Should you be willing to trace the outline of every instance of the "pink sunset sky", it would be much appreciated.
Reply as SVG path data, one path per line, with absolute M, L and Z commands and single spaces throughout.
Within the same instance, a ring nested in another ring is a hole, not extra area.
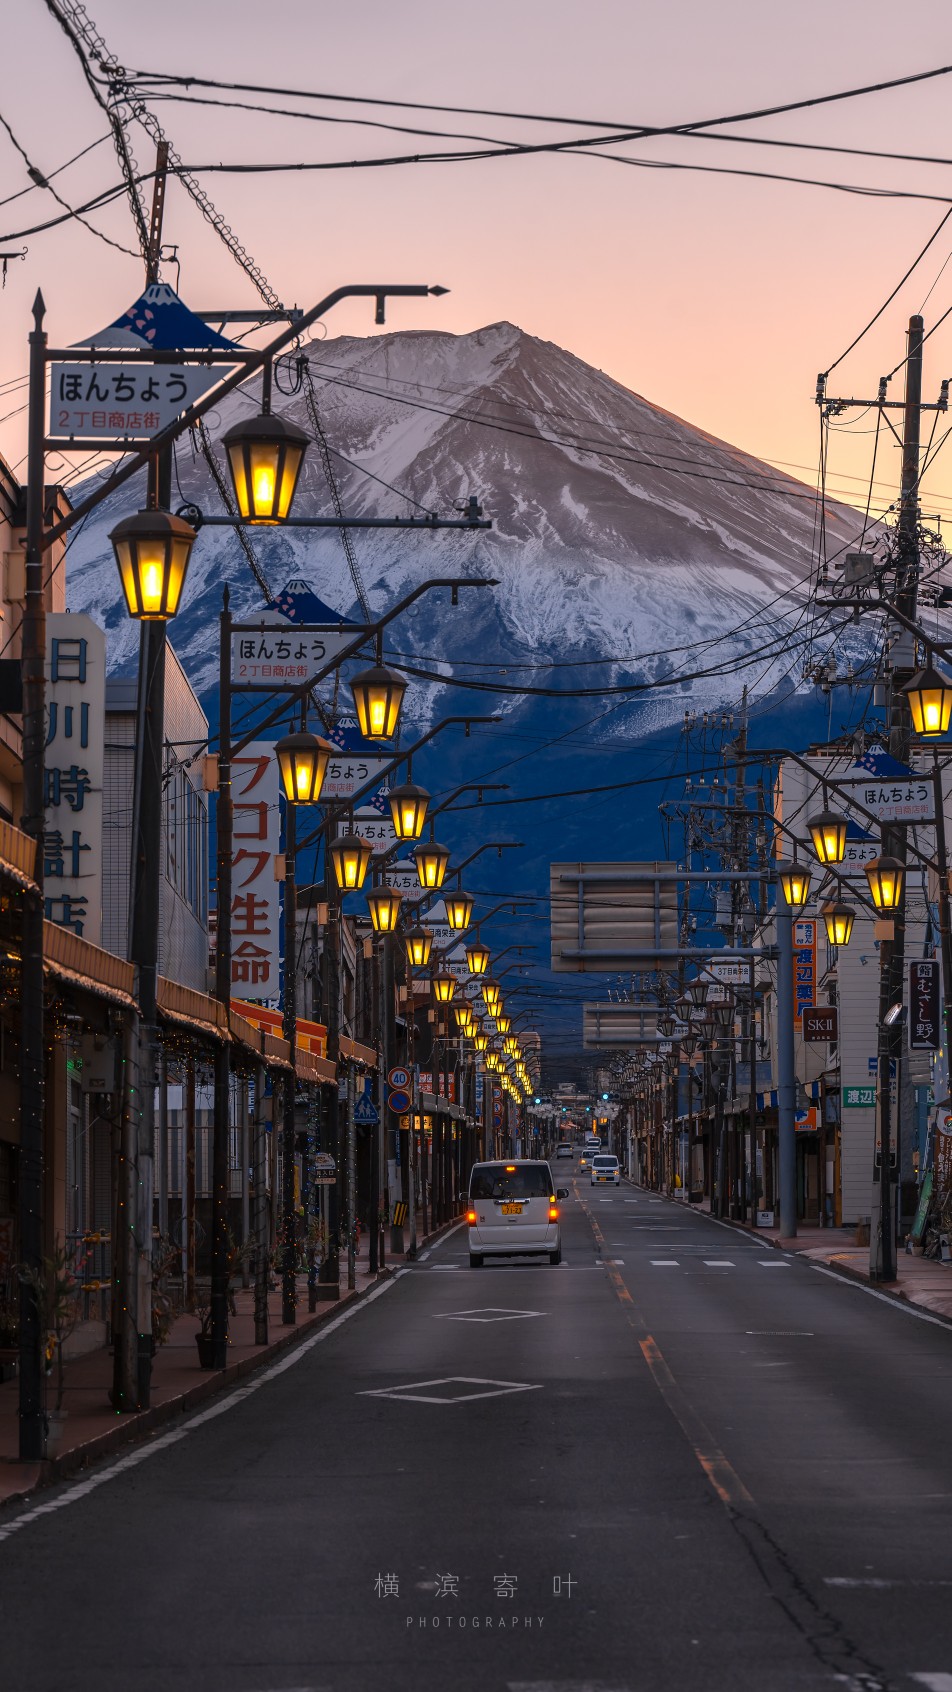
M 503 318 L 564 347 L 692 423 L 813 481 L 817 457 L 816 372 L 832 363 L 887 297 L 952 202 L 951 77 L 802 113 L 729 125 L 729 134 L 950 157 L 948 165 L 890 161 L 702 139 L 648 138 L 614 147 L 617 157 L 780 172 L 937 198 L 880 198 L 715 173 L 635 168 L 597 157 L 555 155 L 291 174 L 201 176 L 204 186 L 284 301 L 306 305 L 346 281 L 440 282 L 452 290 L 446 299 L 393 304 L 387 327 L 467 331 Z M 417 0 L 344 6 L 293 0 L 269 7 L 246 0 L 90 0 L 89 11 L 111 50 L 125 66 L 311 90 L 591 119 L 613 127 L 691 122 L 913 73 L 952 61 L 952 13 L 946 0 L 912 0 L 899 12 L 884 0 L 798 0 L 784 7 L 743 0 L 484 0 L 476 7 Z M 71 224 L 1 244 L 30 247 L 25 262 L 11 264 L 0 302 L 3 382 L 24 373 L 31 299 L 41 286 L 52 340 L 64 344 L 83 337 L 123 311 L 141 288 L 142 263 Z M 0 110 L 35 167 L 47 174 L 107 131 L 74 53 L 42 0 L 20 0 L 5 16 L 7 71 Z M 156 100 L 152 106 L 186 164 L 350 160 L 476 144 Z M 877 379 L 902 359 L 907 316 L 923 308 L 928 328 L 952 301 L 952 218 L 892 305 L 831 379 L 831 392 L 874 395 Z M 253 289 L 177 185 L 169 186 L 164 237 L 179 247 L 182 296 L 195 307 L 254 304 Z M 586 132 L 542 122 L 336 106 L 246 95 L 273 105 L 505 140 L 546 141 Z M 831 434 L 830 488 L 864 505 L 872 452 L 869 415 Z M 119 181 L 115 155 L 108 140 L 55 180 L 72 206 Z M 38 189 L 0 207 L 4 237 L 60 212 L 50 194 Z M 952 372 L 952 316 L 926 346 L 925 398 Z M 13 463 L 23 454 L 21 391 L 4 389 L 0 448 Z M 926 481 L 925 510 L 952 511 L 952 447 Z M 22 157 L 0 131 L 0 198 L 30 185 Z M 116 241 L 137 247 L 129 206 L 123 198 L 90 218 Z M 374 334 L 367 303 L 341 306 L 328 320 L 328 333 Z M 889 505 L 899 456 L 888 439 L 880 445 L 873 510 Z M 153 145 L 135 129 L 133 147 L 141 168 L 151 167 Z

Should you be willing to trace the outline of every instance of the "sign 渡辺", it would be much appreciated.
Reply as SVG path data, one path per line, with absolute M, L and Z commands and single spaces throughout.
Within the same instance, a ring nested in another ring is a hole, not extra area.
M 816 924 L 815 919 L 797 919 L 793 925 L 793 1015 L 795 1024 L 800 1022 L 803 1010 L 814 1005 L 817 971 Z
M 909 964 L 909 1045 L 911 1050 L 938 1050 L 942 1043 L 941 1024 L 939 967 L 937 959 L 919 959 Z
M 280 993 L 280 896 L 273 863 L 280 846 L 279 788 L 277 764 L 271 743 L 253 742 L 232 762 L 233 827 L 231 932 L 232 952 L 232 988 L 238 998 L 254 1001 L 276 1000 Z
M 44 913 L 47 919 L 98 945 L 101 940 L 102 908 L 102 819 L 105 705 L 105 634 L 87 614 L 49 613 L 46 620 L 47 727 L 44 760 Z
M 844 1108 L 874 1108 L 876 1103 L 876 1084 L 858 1084 L 856 1085 L 843 1085 L 842 1090 L 842 1100 Z

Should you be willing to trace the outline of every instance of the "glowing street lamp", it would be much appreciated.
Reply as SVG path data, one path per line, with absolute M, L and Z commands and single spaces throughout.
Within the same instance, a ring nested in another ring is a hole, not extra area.
M 308 436 L 295 425 L 278 416 L 267 414 L 235 423 L 222 437 L 227 456 L 239 512 L 243 520 L 250 523 L 277 524 L 288 516 L 308 442 Z
M 817 858 L 822 865 L 829 866 L 842 862 L 846 850 L 847 818 L 828 809 L 824 810 L 808 821 L 808 828 L 812 838 Z
M 805 908 L 809 897 L 811 881 L 811 870 L 795 861 L 778 864 L 779 879 L 787 906 L 791 911 L 800 912 Z
M 431 795 L 423 788 L 411 782 L 407 782 L 390 790 L 388 797 L 396 837 L 401 840 L 418 839 L 424 828 Z
M 823 918 L 829 943 L 834 946 L 844 946 L 849 942 L 855 918 L 855 909 L 850 905 L 840 902 L 828 901 L 821 908 L 821 914 Z
M 402 894 L 397 890 L 381 884 L 366 895 L 374 932 L 391 935 L 396 929 L 402 902 Z
M 456 978 L 451 972 L 441 970 L 435 973 L 431 978 L 435 998 L 439 1004 L 449 1004 L 455 995 L 456 987 Z
M 315 804 L 319 801 L 329 760 L 334 754 L 334 749 L 329 742 L 305 730 L 284 737 L 277 742 L 274 748 L 285 797 L 290 804 Z
M 442 886 L 451 854 L 449 849 L 432 840 L 417 845 L 410 854 L 415 863 L 420 886 L 429 891 L 439 890 Z
M 369 740 L 391 740 L 395 733 L 407 684 L 402 675 L 388 668 L 378 661 L 375 665 L 357 673 L 349 680 L 362 737 Z
M 342 889 L 348 891 L 361 890 L 373 855 L 369 844 L 356 834 L 338 836 L 327 849 L 338 885 Z
M 148 509 L 121 520 L 110 533 L 128 613 L 135 620 L 168 621 L 177 613 L 196 531 L 184 520 L 165 511 Z
M 490 1016 L 495 1016 L 500 1006 L 501 1000 L 501 992 L 498 982 L 491 978 L 487 978 L 482 984 L 482 995 Z
M 432 948 L 433 938 L 431 930 L 424 925 L 420 925 L 408 931 L 405 937 L 406 948 L 411 965 L 415 968 L 424 968 L 428 965 Z
M 484 974 L 488 968 L 491 954 L 489 948 L 478 938 L 466 947 L 466 959 L 471 975 L 479 976 Z
M 444 895 L 444 901 L 448 925 L 455 930 L 462 930 L 468 927 L 472 916 L 474 901 L 472 896 L 465 892 L 458 891 Z
M 930 665 L 915 675 L 903 690 L 908 699 L 914 728 L 917 734 L 924 737 L 936 737 L 947 733 L 952 715 L 952 683 Z
M 864 867 L 875 907 L 879 912 L 895 912 L 901 903 L 905 871 L 905 867 L 901 861 L 888 855 L 881 855 L 870 862 Z

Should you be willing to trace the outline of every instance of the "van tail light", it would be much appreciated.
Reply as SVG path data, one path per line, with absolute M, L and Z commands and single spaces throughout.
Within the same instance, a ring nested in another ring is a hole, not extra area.
M 550 1204 L 548 1214 L 549 1221 L 558 1221 L 559 1217 L 559 1212 L 557 1204 Z
M 468 1225 L 475 1225 L 477 1222 L 477 1214 L 473 1208 L 467 1211 L 466 1221 Z

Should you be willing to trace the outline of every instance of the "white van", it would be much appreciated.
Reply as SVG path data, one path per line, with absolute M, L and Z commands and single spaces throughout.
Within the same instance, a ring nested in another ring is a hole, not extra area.
M 561 1262 L 561 1237 L 558 1200 L 568 1196 L 568 1188 L 556 1189 L 546 1160 L 523 1160 L 485 1162 L 474 1165 L 471 1173 L 466 1218 L 468 1227 L 470 1267 L 481 1267 L 486 1256 L 548 1255 L 551 1265 Z

